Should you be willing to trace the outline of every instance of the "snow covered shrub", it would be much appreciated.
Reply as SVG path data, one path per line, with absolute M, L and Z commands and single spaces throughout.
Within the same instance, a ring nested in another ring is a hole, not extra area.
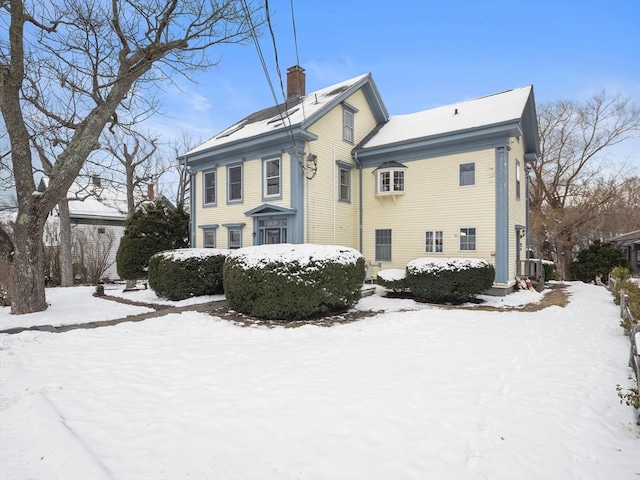
M 225 259 L 230 250 L 203 248 L 201 249 L 183 249 L 160 252 L 150 258 L 148 275 L 149 285 L 158 296 L 175 301 L 198 296 L 219 294 L 223 293 L 223 281 L 222 272 Z
M 377 273 L 377 284 L 389 289 L 397 293 L 405 291 L 407 289 L 406 282 L 406 270 L 402 269 L 385 269 L 387 270 L 382 270 Z
M 410 262 L 407 266 L 407 286 L 418 301 L 441 303 L 447 302 L 460 303 L 471 300 L 478 294 L 487 290 L 492 286 L 495 276 L 495 268 L 486 261 L 477 259 L 451 258 L 420 258 Z
M 354 305 L 361 297 L 361 289 L 365 276 L 364 259 L 358 251 L 345 247 L 337 246 L 277 244 L 248 247 L 232 251 L 227 258 L 224 265 L 224 288 L 229 307 L 237 311 L 260 318 L 269 319 L 298 320 L 330 312 L 343 311 Z
M 543 260 L 542 259 L 542 263 L 544 274 L 544 280 L 546 281 L 557 280 L 557 276 L 555 263 L 553 261 Z

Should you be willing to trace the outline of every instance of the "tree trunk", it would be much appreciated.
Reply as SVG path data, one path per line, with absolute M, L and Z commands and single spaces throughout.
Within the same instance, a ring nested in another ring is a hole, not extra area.
M 74 286 L 72 246 L 71 231 L 71 226 L 68 199 L 64 197 L 58 205 L 59 209 L 59 227 L 60 231 L 59 242 L 59 254 L 61 278 L 60 281 L 62 287 Z
M 19 215 L 18 220 L 13 227 L 14 231 L 14 255 L 11 265 L 12 281 L 11 296 L 12 300 L 11 307 L 11 314 L 23 314 L 46 310 L 47 306 L 45 295 L 43 234 L 44 222 L 35 217 L 24 220 L 25 215 Z

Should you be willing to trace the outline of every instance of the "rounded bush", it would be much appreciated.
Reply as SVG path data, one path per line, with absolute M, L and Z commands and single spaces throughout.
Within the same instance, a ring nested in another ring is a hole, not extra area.
M 458 258 L 422 258 L 411 261 L 407 266 L 407 274 L 406 283 L 416 300 L 424 302 L 443 303 L 463 303 L 473 299 L 476 295 L 486 291 L 493 285 L 495 274 L 495 268 L 485 260 Z
M 160 297 L 175 301 L 197 296 L 221 294 L 224 292 L 223 285 L 223 265 L 226 257 L 230 251 L 217 249 L 204 248 L 200 249 L 188 249 L 170 250 L 157 253 L 150 258 L 148 277 L 149 285 L 155 292 Z
M 376 283 L 397 293 L 405 291 L 407 289 L 406 280 L 406 269 L 387 269 L 378 271 Z
M 347 247 L 304 244 L 278 244 L 248 247 L 232 251 L 225 261 L 223 273 L 225 294 L 230 308 L 255 317 L 266 319 L 299 320 L 330 312 L 344 311 L 354 305 L 361 297 L 361 290 L 365 276 L 364 259 L 358 251 Z

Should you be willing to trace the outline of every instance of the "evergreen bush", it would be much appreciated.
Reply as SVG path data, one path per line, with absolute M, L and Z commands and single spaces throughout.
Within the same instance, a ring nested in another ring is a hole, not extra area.
M 546 281 L 557 280 L 557 276 L 555 263 L 551 261 L 546 260 L 542 260 L 542 264 L 544 273 L 544 280 Z
M 225 262 L 223 272 L 224 288 L 229 307 L 239 312 L 263 319 L 299 320 L 327 313 L 343 311 L 354 305 L 361 297 L 361 290 L 365 276 L 364 259 L 358 251 L 346 247 L 334 246 L 278 244 L 248 247 L 231 252 Z
M 571 263 L 571 271 L 574 278 L 587 283 L 595 281 L 596 276 L 600 276 L 603 282 L 607 282 L 612 269 L 619 266 L 629 268 L 629 262 L 623 252 L 610 243 L 603 243 L 597 240 L 593 244 L 578 251 L 575 261 Z
M 474 299 L 476 295 L 486 291 L 493 285 L 495 274 L 495 268 L 485 260 L 457 258 L 442 259 L 438 258 L 421 258 L 411 261 L 407 266 L 407 273 L 406 284 L 417 301 L 436 303 L 462 303 Z
M 121 240 L 116 256 L 117 272 L 121 279 L 131 280 L 147 278 L 148 262 L 152 255 L 161 251 L 188 247 L 189 216 L 180 208 L 173 209 L 160 199 L 154 202 L 147 202 L 140 206 L 136 211 L 125 223 L 125 232 Z
M 207 249 L 185 249 L 165 251 L 157 253 L 150 258 L 148 276 L 149 285 L 155 292 L 160 297 L 175 301 L 198 296 L 224 294 L 223 283 L 223 264 L 230 250 Z
M 377 273 L 376 283 L 397 293 L 403 292 L 407 290 L 406 279 L 406 270 L 396 269 L 385 269 L 387 270 L 382 270 Z
M 629 309 L 636 323 L 640 321 L 640 285 L 630 280 L 630 270 L 622 267 L 617 267 L 612 270 L 611 275 L 616 279 L 615 286 L 612 292 L 614 296 L 614 300 L 617 305 L 619 305 L 621 300 L 621 291 L 629 297 Z M 621 322 L 621 326 L 629 330 L 632 326 L 630 321 L 624 318 Z

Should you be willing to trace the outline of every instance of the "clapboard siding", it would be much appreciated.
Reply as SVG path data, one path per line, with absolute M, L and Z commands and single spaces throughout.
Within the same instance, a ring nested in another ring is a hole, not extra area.
M 305 213 L 308 223 L 305 233 L 305 241 L 309 243 L 326 244 L 336 244 L 358 248 L 359 196 L 358 176 L 356 166 L 351 154 L 354 145 L 361 141 L 377 125 L 363 92 L 359 90 L 347 98 L 346 102 L 359 111 L 354 116 L 354 143 L 343 141 L 343 109 L 341 105 L 334 108 L 308 129 L 320 139 L 307 144 L 308 151 L 318 156 L 318 168 L 315 177 L 306 180 Z M 336 161 L 343 162 L 354 167 L 351 172 L 351 203 L 339 201 L 339 168 Z
M 365 257 L 375 263 L 375 229 L 392 229 L 392 261 L 383 263 L 383 268 L 403 268 L 409 260 L 425 256 L 461 257 L 492 259 L 495 246 L 495 149 L 477 151 L 407 162 L 405 174 L 405 194 L 393 196 L 376 196 L 376 175 L 373 168 L 366 168 L 363 172 L 364 243 L 363 248 Z M 444 242 L 442 253 L 425 253 L 425 234 L 427 230 L 443 231 Z M 475 251 L 461 251 L 459 247 L 459 228 L 476 228 L 477 244 Z M 473 186 L 459 186 L 459 164 L 475 162 L 476 182 Z

